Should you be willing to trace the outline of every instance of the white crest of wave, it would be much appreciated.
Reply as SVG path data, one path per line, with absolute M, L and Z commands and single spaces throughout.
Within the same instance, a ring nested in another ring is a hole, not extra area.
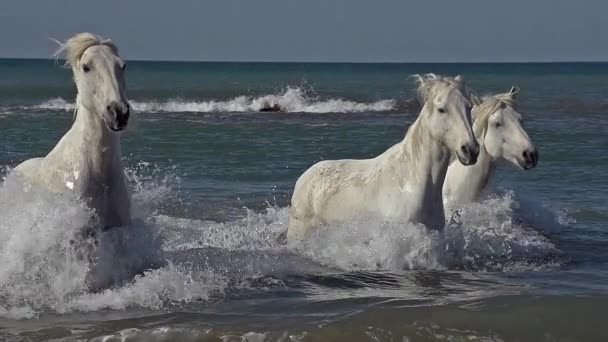
M 345 113 L 390 111 L 396 109 L 396 100 L 389 99 L 366 103 L 337 98 L 322 100 L 307 96 L 305 91 L 299 88 L 289 88 L 282 93 L 266 95 L 257 97 L 249 96 L 239 96 L 223 101 L 217 100 L 201 101 L 171 100 L 162 102 L 156 101 L 140 101 L 134 100 L 130 101 L 132 107 L 138 112 L 151 113 L 160 113 L 169 112 L 173 113 L 190 112 L 210 113 L 217 112 L 258 112 L 266 108 L 277 106 L 283 112 L 322 113 Z M 74 109 L 74 104 L 68 102 L 61 98 L 54 98 L 34 107 L 38 109 L 61 110 L 69 111 Z
M 62 98 L 58 97 L 59 98 L 53 98 L 33 107 L 36 109 L 58 110 L 65 111 L 72 111 L 76 108 L 75 103 L 71 103 Z

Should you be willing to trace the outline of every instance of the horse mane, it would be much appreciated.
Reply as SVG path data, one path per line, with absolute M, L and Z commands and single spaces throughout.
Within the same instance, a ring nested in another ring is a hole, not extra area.
M 480 138 L 484 136 L 487 130 L 488 122 L 491 115 L 499 109 L 507 106 L 515 109 L 517 104 L 515 94 L 520 90 L 514 86 L 509 92 L 491 95 L 487 95 L 480 98 L 474 106 L 472 110 L 472 115 L 474 119 L 474 133 L 477 138 Z
M 464 81 L 461 76 L 452 77 L 439 75 L 432 73 L 422 75 L 418 74 L 410 76 L 415 78 L 417 89 L 417 97 L 420 104 L 423 107 L 429 98 L 434 97 L 437 92 L 442 88 L 448 86 L 455 86 L 463 92 L 468 99 L 471 93 L 465 85 Z
M 463 79 L 461 76 L 452 77 L 448 76 L 443 76 L 432 73 L 421 75 L 416 73 L 410 77 L 414 78 L 417 86 L 417 97 L 421 106 L 424 107 L 428 99 L 434 97 L 438 91 L 446 87 L 455 87 L 461 91 L 470 102 L 472 92 L 467 88 Z M 419 152 L 421 145 L 425 143 L 420 138 L 418 126 L 415 124 L 408 128 L 406 135 L 410 140 L 412 149 Z M 430 107 L 431 111 L 433 103 L 430 101 Z
M 110 39 L 106 39 L 88 32 L 76 34 L 70 38 L 63 44 L 57 41 L 56 42 L 60 44 L 60 48 L 55 52 L 54 56 L 58 58 L 63 53 L 65 57 L 65 64 L 73 67 L 77 65 L 79 60 L 87 49 L 93 46 L 102 45 L 109 47 L 114 54 L 118 56 L 118 48 Z
M 65 57 L 65 65 L 68 66 L 75 67 L 86 50 L 92 46 L 101 45 L 109 47 L 114 54 L 118 57 L 118 47 L 109 39 L 105 39 L 97 35 L 86 32 L 82 32 L 74 35 L 63 43 L 54 39 L 51 39 L 60 45 L 59 49 L 54 53 L 54 57 L 58 59 L 63 54 Z M 78 111 L 78 107 L 75 107 L 73 114 L 73 120 L 75 120 Z

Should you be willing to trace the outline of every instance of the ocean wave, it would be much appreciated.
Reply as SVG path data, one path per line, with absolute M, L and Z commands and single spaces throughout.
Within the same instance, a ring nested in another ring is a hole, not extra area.
M 205 113 L 228 112 L 251 112 L 272 111 L 294 113 L 347 113 L 370 112 L 381 112 L 392 111 L 397 108 L 397 101 L 389 99 L 372 102 L 360 102 L 338 98 L 332 99 L 322 99 L 307 96 L 306 92 L 298 88 L 288 88 L 285 92 L 278 94 L 270 94 L 257 97 L 249 96 L 238 96 L 224 101 L 220 100 L 196 101 L 181 100 L 177 99 L 165 101 L 148 101 L 130 100 L 131 105 L 137 112 L 152 113 L 171 113 L 190 112 Z M 35 106 L 34 109 L 71 111 L 75 109 L 75 104 L 60 98 L 54 98 Z
M 76 108 L 74 103 L 71 103 L 59 97 L 57 98 L 53 98 L 33 107 L 35 109 L 49 110 L 72 111 Z M 22 109 L 29 109 L 27 106 Z

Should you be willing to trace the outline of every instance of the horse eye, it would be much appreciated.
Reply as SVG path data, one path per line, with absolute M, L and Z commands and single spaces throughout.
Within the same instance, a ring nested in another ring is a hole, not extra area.
M 437 110 L 441 113 L 446 113 L 446 110 L 444 108 L 440 108 Z
M 493 124 L 495 128 L 499 128 L 501 125 L 501 123 L 497 122 Z
M 82 68 L 85 73 L 90 71 L 90 67 L 85 64 Z

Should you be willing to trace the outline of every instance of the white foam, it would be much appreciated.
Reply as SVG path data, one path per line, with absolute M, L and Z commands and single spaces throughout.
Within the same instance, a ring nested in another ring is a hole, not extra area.
M 98 233 L 98 243 L 78 236 L 84 227 L 95 227 L 95 215 L 82 201 L 67 194 L 55 194 L 30 185 L 14 174 L 9 174 L 0 187 L 0 254 L 3 262 L 0 266 L 0 317 L 16 319 L 36 317 L 39 313 L 50 310 L 55 312 L 86 311 L 98 310 L 103 308 L 124 309 L 130 306 L 158 308 L 167 303 L 206 299 L 214 293 L 221 293 L 226 282 L 222 278 L 204 270 L 192 270 L 165 264 L 162 255 L 160 231 L 152 222 L 136 218 L 130 226 Z M 145 206 L 139 200 L 143 198 L 153 204 L 158 200 L 159 192 L 152 192 L 146 195 L 137 192 L 134 197 L 135 207 Z M 151 186 L 142 185 L 137 188 L 144 192 Z M 90 293 L 90 289 L 105 289 L 99 293 Z
M 447 226 L 445 233 L 445 265 L 482 270 L 498 270 L 503 271 L 536 269 L 555 266 L 556 259 L 561 253 L 557 248 L 543 233 L 559 230 L 561 226 L 557 222 L 555 213 L 550 213 L 540 206 L 531 207 L 531 203 L 523 210 L 511 191 L 500 196 L 494 195 L 481 202 L 468 204 L 459 210 L 452 223 Z M 530 219 L 532 213 L 537 212 L 542 208 L 546 219 Z
M 164 227 L 164 251 L 179 251 L 197 248 L 218 248 L 229 251 L 240 250 L 250 251 L 255 250 L 271 250 L 280 249 L 284 247 L 277 244 L 278 237 L 285 230 L 288 220 L 289 210 L 285 208 L 269 208 L 263 213 L 256 213 L 250 210 L 246 210 L 247 216 L 242 219 L 230 222 L 224 222 L 204 221 L 178 218 L 162 215 L 157 216 L 153 219 L 160 226 Z
M 17 177 L 9 176 L 0 187 L 0 300 L 0 318 L 32 318 L 42 312 L 94 311 L 104 309 L 124 309 L 135 306 L 156 309 L 222 296 L 229 287 L 244 287 L 253 286 L 245 279 L 280 274 L 317 274 L 337 269 L 346 271 L 363 270 L 445 269 L 494 270 L 532 270 L 552 265 L 550 258 L 559 252 L 553 243 L 540 233 L 551 229 L 529 227 L 518 218 L 519 204 L 510 193 L 467 206 L 461 210 L 459 222 L 452 224 L 442 233 L 431 231 L 420 225 L 365 222 L 355 222 L 317 232 L 302 244 L 288 247 L 277 242 L 277 238 L 288 226 L 289 208 L 270 208 L 261 214 L 248 211 L 245 218 L 223 223 L 174 217 L 157 213 L 164 199 L 172 199 L 172 187 L 178 180 L 171 170 L 159 170 L 144 163 L 127 172 L 134 189 L 134 207 L 137 219 L 132 226 L 100 234 L 98 246 L 85 243 L 78 245 L 69 244 L 75 233 L 94 222 L 95 215 L 79 200 L 66 195 L 52 194 L 25 185 Z M 98 293 L 89 293 L 90 286 L 100 288 L 111 287 Z M 90 263 L 91 248 L 95 251 L 96 263 Z M 173 261 L 165 264 L 164 256 Z
M 163 268 L 149 271 L 135 278 L 135 280 L 121 287 L 108 289 L 100 293 L 91 293 L 79 295 L 60 307 L 58 312 L 75 311 L 96 311 L 104 309 L 122 310 L 135 306 L 153 309 L 158 309 L 175 304 L 206 300 L 215 295 L 221 295 L 227 286 L 228 280 L 211 272 L 203 272 L 170 265 Z
M 62 98 L 58 97 L 59 98 L 53 98 L 33 107 L 36 109 L 58 110 L 67 111 L 73 111 L 75 108 L 75 103 L 71 103 Z
M 352 222 L 336 227 L 332 227 L 315 232 L 311 237 L 301 244 L 295 244 L 295 248 L 311 258 L 329 266 L 338 267 L 346 271 L 365 270 L 444 269 L 493 270 L 503 271 L 518 270 L 527 270 L 555 266 L 555 257 L 561 254 L 553 243 L 539 232 L 549 230 L 541 227 L 537 230 L 518 220 L 518 205 L 510 192 L 503 196 L 490 198 L 480 203 L 471 204 L 461 209 L 459 219 L 455 223 L 449 224 L 443 232 L 432 231 L 420 224 L 401 224 L 386 222 L 381 224 L 369 222 Z M 547 222 L 534 222 L 548 226 L 554 225 L 555 219 Z
M 328 113 L 346 113 L 390 111 L 396 109 L 396 101 L 391 99 L 377 101 L 368 103 L 342 99 L 338 98 L 321 100 L 317 98 L 307 96 L 305 92 L 299 88 L 288 88 L 285 92 L 278 94 L 271 94 L 257 97 L 249 96 L 238 96 L 227 100 L 191 101 L 175 99 L 166 101 L 146 101 L 130 100 L 131 105 L 136 111 L 146 113 L 161 113 L 168 112 L 172 113 L 189 112 L 211 113 L 216 112 L 258 112 L 267 107 L 279 106 L 283 112 Z M 34 107 L 38 109 L 59 110 L 70 111 L 75 109 L 74 103 L 70 103 L 61 98 L 53 98 Z
M 170 327 L 160 327 L 162 328 L 147 329 L 143 330 L 135 328 L 125 329 L 112 334 L 95 338 L 90 341 L 95 342 L 118 341 L 148 341 L 152 342 L 157 341 L 225 341 L 257 342 L 272 341 L 276 340 L 279 341 L 302 341 L 306 335 L 305 331 L 299 334 L 290 334 L 287 340 L 287 332 L 275 337 L 271 337 L 269 333 L 250 332 L 244 333 L 226 333 L 218 332 L 213 329 L 194 329 Z
M 84 251 L 72 247 L 69 242 L 79 228 L 88 226 L 93 216 L 83 203 L 67 195 L 53 194 L 24 185 L 20 179 L 9 176 L 3 184 L 0 193 L 0 250 L 2 261 L 0 268 L 0 296 L 4 307 L 0 315 L 6 314 L 10 316 L 20 312 L 26 317 L 31 317 L 37 311 L 46 307 L 53 307 L 66 301 L 70 295 L 86 290 L 85 278 L 89 267 L 84 258 L 78 258 L 77 254 Z

